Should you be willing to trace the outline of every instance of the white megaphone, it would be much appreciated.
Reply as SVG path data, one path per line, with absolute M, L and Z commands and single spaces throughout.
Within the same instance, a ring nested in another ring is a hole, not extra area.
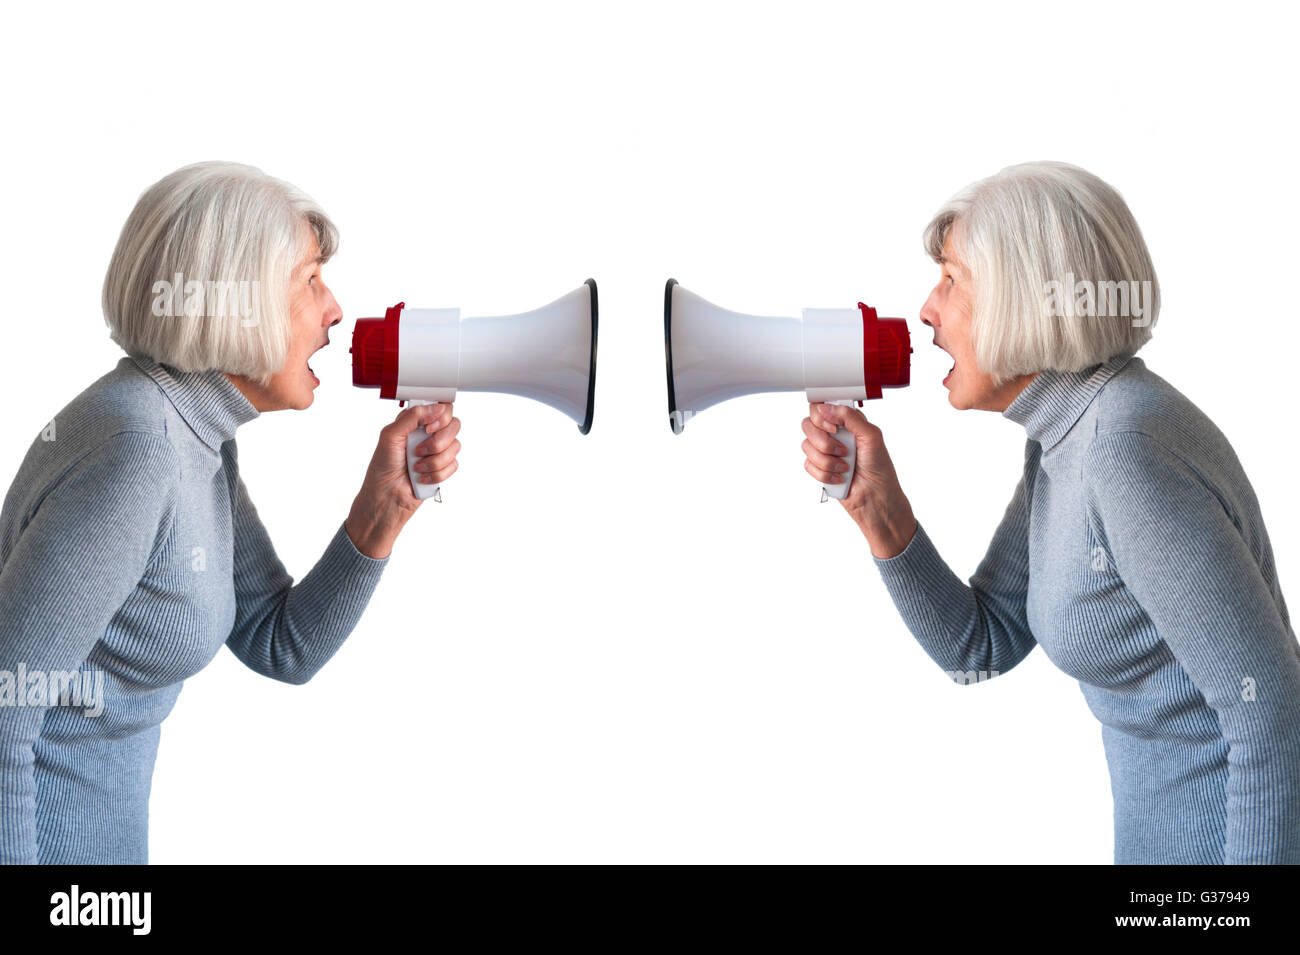
M 384 318 L 357 319 L 352 340 L 353 385 L 380 389 L 380 397 L 418 404 L 454 401 L 458 391 L 496 392 L 527 397 L 551 406 L 574 419 L 583 435 L 590 431 L 594 410 L 598 314 L 597 286 L 591 278 L 583 286 L 540 308 L 522 314 L 487 317 L 462 317 L 458 308 L 416 309 L 401 303 L 387 310 Z M 414 469 L 415 447 L 429 437 L 422 426 L 411 433 L 407 442 L 408 473 L 415 496 L 441 501 L 440 484 L 420 483 Z
M 850 405 L 882 396 L 881 389 L 907 386 L 910 378 L 910 338 L 905 319 L 877 317 L 876 310 L 860 302 L 856 308 L 805 308 L 800 317 L 766 317 L 733 312 L 714 305 L 669 279 L 665 288 L 664 323 L 669 418 L 673 433 L 681 433 L 687 421 L 700 411 L 734 397 L 765 392 L 804 391 L 808 401 Z M 844 499 L 851 485 L 856 459 L 853 433 L 841 426 L 835 436 L 849 451 L 843 483 L 823 487 L 823 501 L 830 497 Z

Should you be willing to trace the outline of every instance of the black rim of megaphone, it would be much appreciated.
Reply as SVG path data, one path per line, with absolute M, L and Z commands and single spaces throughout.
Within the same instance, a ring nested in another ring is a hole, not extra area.
M 586 404 L 585 419 L 580 428 L 580 432 L 585 435 L 591 428 L 594 416 L 594 404 L 596 368 L 598 319 L 598 304 L 597 287 L 594 278 L 589 278 L 584 283 L 589 287 L 590 297 L 591 331 L 589 381 Z
M 669 278 L 666 284 L 664 304 L 664 329 L 666 372 L 670 428 L 677 433 L 673 423 L 676 410 L 671 341 L 672 303 L 672 288 L 679 283 L 673 278 Z

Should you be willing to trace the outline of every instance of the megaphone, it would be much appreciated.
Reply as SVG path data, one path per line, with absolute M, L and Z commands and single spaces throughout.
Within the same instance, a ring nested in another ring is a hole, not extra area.
M 354 387 L 379 388 L 381 397 L 419 405 L 454 401 L 459 391 L 497 392 L 530 398 L 558 409 L 576 422 L 582 435 L 590 432 L 594 411 L 598 315 L 597 286 L 592 278 L 577 289 L 540 308 L 521 314 L 485 317 L 462 317 L 459 308 L 415 309 L 401 303 L 387 310 L 384 319 L 369 318 L 356 320 L 351 347 Z M 414 449 L 429 436 L 423 427 L 413 430 L 407 441 L 407 465 L 413 493 L 419 498 L 441 501 L 440 484 L 419 483 Z
M 908 386 L 910 378 L 910 336 L 904 318 L 879 318 L 875 309 L 859 302 L 857 308 L 805 308 L 800 317 L 767 317 L 729 311 L 713 304 L 669 279 L 664 292 L 664 327 L 669 419 L 673 432 L 680 434 L 691 417 L 711 406 L 736 397 L 763 392 L 804 391 L 808 401 L 849 405 L 882 396 L 882 389 Z M 830 497 L 843 500 L 851 484 L 856 460 L 853 434 L 841 426 L 835 436 L 849 451 L 843 483 L 823 487 L 823 501 Z

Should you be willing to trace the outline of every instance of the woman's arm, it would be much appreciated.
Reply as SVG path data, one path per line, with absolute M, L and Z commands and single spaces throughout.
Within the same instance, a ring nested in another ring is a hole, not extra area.
M 306 683 L 333 656 L 355 627 L 388 561 L 367 556 L 355 546 L 341 523 L 315 567 L 296 585 L 279 558 L 238 471 L 236 444 L 232 439 L 221 448 L 231 483 L 234 535 L 233 575 L 237 609 L 235 623 L 226 643 L 236 657 L 257 673 L 291 684 Z
M 422 503 L 411 491 L 406 459 L 407 435 L 417 427 L 425 427 L 430 436 L 417 450 L 416 470 L 443 482 L 457 469 L 459 419 L 453 418 L 451 404 L 408 407 L 382 430 L 360 491 L 346 520 L 340 525 L 318 563 L 296 586 L 277 555 L 239 474 L 236 443 L 231 440 L 222 449 L 230 482 L 234 529 L 234 585 L 237 603 L 236 620 L 227 644 L 239 659 L 256 672 L 289 683 L 306 683 L 334 654 L 354 629 L 381 575 L 398 534 Z
M 1027 622 L 1029 508 L 1039 452 L 1038 442 L 1027 441 L 1023 474 L 981 564 L 967 586 L 948 567 L 915 517 L 898 481 L 879 429 L 854 408 L 816 403 L 804 423 L 807 470 L 824 483 L 833 475 L 832 460 L 841 446 L 831 436 L 841 424 L 855 433 L 857 458 L 853 484 L 842 503 L 868 541 L 873 560 L 903 620 L 928 655 L 958 683 L 978 682 L 1014 668 L 1037 645 Z
M 34 673 L 47 682 L 51 674 L 79 671 L 117 612 L 138 585 L 154 555 L 167 542 L 174 512 L 180 461 L 164 435 L 141 432 L 113 433 L 81 457 L 46 494 L 18 536 L 0 574 L 0 777 L 0 863 L 38 863 L 35 818 L 34 746 L 39 737 L 49 702 L 32 696 Z
M 1026 450 L 1025 469 L 984 557 L 967 585 L 949 568 L 920 524 L 910 543 L 899 555 L 889 558 L 872 557 L 903 620 L 929 656 L 959 684 L 984 681 L 1012 669 L 1037 646 L 1027 621 L 1028 561 L 1028 526 L 1032 483 L 1037 467 L 1039 444 L 1029 440 Z
M 1084 480 L 1093 525 L 1124 583 L 1153 623 L 1158 633 L 1217 716 L 1228 748 L 1226 863 L 1300 863 L 1300 648 L 1272 595 L 1248 543 L 1212 486 L 1184 459 L 1145 433 L 1126 431 L 1096 436 L 1084 461 Z

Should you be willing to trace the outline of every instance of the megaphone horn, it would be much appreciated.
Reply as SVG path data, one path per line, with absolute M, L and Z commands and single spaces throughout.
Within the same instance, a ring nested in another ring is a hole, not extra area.
M 882 396 L 883 388 L 905 387 L 910 381 L 910 338 L 904 318 L 879 318 L 875 309 L 861 302 L 853 309 L 805 308 L 800 317 L 772 317 L 733 312 L 713 304 L 669 279 L 665 288 L 664 311 L 665 355 L 670 427 L 680 434 L 688 420 L 700 411 L 726 400 L 749 394 L 779 391 L 804 391 L 809 402 L 857 403 Z M 841 427 L 835 437 L 850 450 L 843 483 L 823 487 L 825 497 L 844 498 L 852 481 L 856 447 L 851 432 Z
M 598 317 L 597 286 L 590 278 L 581 287 L 540 308 L 522 314 L 481 317 L 462 317 L 458 308 L 412 309 L 401 303 L 387 310 L 384 319 L 357 319 L 352 342 L 353 385 L 380 389 L 380 397 L 420 404 L 454 401 L 459 391 L 497 392 L 530 398 L 556 408 L 574 420 L 584 435 L 591 429 L 594 412 Z M 422 427 L 408 435 L 408 471 L 415 496 L 441 501 L 440 485 L 420 483 L 416 472 L 414 448 L 429 437 Z

